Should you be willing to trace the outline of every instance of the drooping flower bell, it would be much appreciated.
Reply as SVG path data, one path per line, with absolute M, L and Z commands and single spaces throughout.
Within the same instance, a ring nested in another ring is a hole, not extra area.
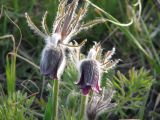
M 44 76 L 49 76 L 50 78 L 57 79 L 61 79 L 58 77 L 60 77 L 62 73 L 65 66 L 65 57 L 64 52 L 61 47 L 51 47 L 51 48 L 48 46 L 47 46 L 43 49 L 42 54 L 42 55 L 40 63 L 40 68 L 41 74 L 46 75 Z
M 81 60 L 78 62 L 79 78 L 78 82 L 76 83 L 82 91 L 83 94 L 86 95 L 88 94 L 90 90 L 92 90 L 98 93 L 101 91 L 100 83 L 101 81 L 101 77 L 103 72 L 107 72 L 107 70 L 115 66 L 119 61 L 120 60 L 116 60 L 114 61 L 110 60 L 115 51 L 115 48 L 112 49 L 112 51 L 108 51 L 103 60 L 102 59 L 102 50 L 99 44 L 95 43 L 95 47 L 94 45 L 93 48 L 91 48 L 86 59 Z
M 98 66 L 98 63 L 94 60 L 85 60 L 81 63 L 80 70 L 80 79 L 78 83 L 76 84 L 78 84 L 80 89 L 82 89 L 82 91 L 84 95 L 88 94 L 89 90 L 92 89 L 96 91 L 97 92 L 101 91 L 100 90 L 99 82 L 100 76 L 100 70 Z

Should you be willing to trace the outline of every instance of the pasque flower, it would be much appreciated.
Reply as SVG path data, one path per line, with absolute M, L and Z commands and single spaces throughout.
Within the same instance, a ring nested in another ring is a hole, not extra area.
M 65 54 L 64 52 L 68 42 L 70 41 L 73 36 L 77 34 L 80 30 L 81 26 L 80 22 L 82 18 L 83 18 L 87 11 L 87 6 L 84 7 L 79 9 L 78 13 L 75 13 L 77 7 L 78 1 L 79 0 L 74 0 L 69 4 L 67 6 L 67 0 L 61 0 L 59 4 L 57 15 L 54 22 L 53 27 L 52 33 L 49 33 L 48 30 L 46 23 L 47 11 L 45 14 L 42 20 L 42 27 L 44 31 L 44 33 L 39 30 L 34 24 L 26 12 L 25 15 L 29 26 L 32 30 L 40 36 L 44 38 L 46 44 L 43 50 L 41 57 L 40 66 L 40 70 L 43 75 L 49 76 L 54 79 L 54 78 L 58 78 L 59 79 L 64 69 L 65 65 Z
M 100 85 L 101 77 L 103 72 L 107 72 L 107 70 L 115 66 L 119 61 L 120 60 L 113 60 L 115 61 L 110 60 L 112 56 L 115 52 L 115 48 L 114 48 L 110 51 L 107 52 L 104 56 L 104 58 L 102 58 L 102 49 L 99 43 L 95 43 L 95 45 L 90 50 L 88 54 L 87 58 L 80 60 L 77 63 L 78 70 L 79 72 L 79 79 L 77 83 L 76 83 L 82 91 L 83 94 L 86 95 L 88 94 L 90 90 L 92 90 L 98 93 L 101 91 Z
M 25 15 L 28 24 L 31 29 L 40 36 L 44 38 L 45 42 L 45 46 L 42 53 L 41 57 L 40 66 L 40 70 L 43 75 L 45 75 L 49 76 L 54 79 L 54 78 L 58 78 L 59 79 L 64 69 L 65 65 L 65 56 L 64 52 L 66 48 L 67 46 L 68 48 L 68 43 L 71 39 L 71 38 L 77 34 L 82 30 L 88 29 L 89 28 L 99 23 L 105 22 L 107 20 L 103 19 L 97 19 L 87 23 L 81 23 L 82 18 L 83 19 L 87 12 L 88 7 L 88 3 L 86 2 L 83 7 L 80 8 L 76 14 L 76 11 L 78 3 L 79 0 L 74 0 L 69 4 L 68 4 L 67 0 L 61 0 L 58 7 L 57 15 L 53 24 L 53 26 L 52 33 L 49 33 L 48 28 L 46 24 L 47 12 L 44 15 L 42 19 L 42 27 L 44 32 L 41 32 L 35 25 L 30 18 L 26 12 Z
M 111 101 L 115 92 L 110 88 L 111 89 L 107 89 L 103 90 L 102 94 L 98 94 L 94 92 L 87 106 L 86 112 L 86 116 L 88 120 L 96 120 L 98 117 L 100 115 L 105 112 L 106 112 L 111 109 L 115 107 L 116 105 L 116 103 L 112 103 Z

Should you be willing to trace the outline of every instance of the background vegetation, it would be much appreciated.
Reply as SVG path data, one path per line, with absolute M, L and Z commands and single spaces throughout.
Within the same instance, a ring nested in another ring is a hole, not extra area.
M 74 38 L 79 42 L 80 42 L 86 38 L 88 39 L 87 45 L 81 50 L 85 55 L 88 49 L 93 45 L 93 41 L 105 41 L 102 45 L 105 51 L 110 50 L 114 45 L 116 48 L 116 53 L 115 58 L 119 58 L 123 61 L 117 66 L 115 71 L 111 71 L 103 76 L 103 81 L 110 80 L 113 87 L 116 91 L 113 101 L 118 103 L 117 107 L 105 113 L 98 118 L 101 120 L 115 120 L 125 118 L 130 118 L 151 120 L 158 120 L 160 117 L 160 72 L 160 14 L 160 4 L 155 0 L 141 0 L 142 6 L 142 11 L 140 11 L 139 7 L 133 5 L 138 1 L 134 0 L 93 0 L 92 2 L 110 14 L 123 23 L 127 23 L 131 18 L 135 19 L 132 25 L 128 27 L 119 27 L 108 22 L 98 25 L 92 29 L 83 32 Z M 5 10 L 0 19 L 0 36 L 12 34 L 15 38 L 16 47 L 20 40 L 21 36 L 20 32 L 7 16 L 8 15 L 19 27 L 22 33 L 22 41 L 17 53 L 24 58 L 14 58 L 13 55 L 7 55 L 9 51 L 13 51 L 13 44 L 9 37 L 0 41 L 0 120 L 9 120 L 13 119 L 18 120 L 28 120 L 43 119 L 47 107 L 47 102 L 50 95 L 49 93 L 50 89 L 48 83 L 52 84 L 53 82 L 41 76 L 38 67 L 42 49 L 44 45 L 44 40 L 37 36 L 29 29 L 23 13 L 28 12 L 28 13 L 39 28 L 41 27 L 41 18 L 47 9 L 49 14 L 47 19 L 47 23 L 51 31 L 52 28 L 52 23 L 56 14 L 58 0 L 45 0 L 41 1 L 37 0 L 30 0 L 26 1 L 22 0 L 0 0 L 0 6 Z M 63 82 L 61 82 L 60 101 L 59 118 L 63 120 L 76 120 L 76 116 L 78 113 L 78 105 L 80 93 L 76 86 L 74 84 L 77 74 L 74 67 L 70 65 L 65 71 L 63 77 Z M 86 17 L 85 21 L 98 17 L 102 17 L 106 18 L 106 16 L 93 7 L 90 7 L 88 14 Z M 11 86 L 7 88 L 7 84 Z M 101 84 L 104 85 L 105 81 Z M 12 97 L 9 96 L 13 93 Z M 81 4 L 84 1 L 80 1 Z

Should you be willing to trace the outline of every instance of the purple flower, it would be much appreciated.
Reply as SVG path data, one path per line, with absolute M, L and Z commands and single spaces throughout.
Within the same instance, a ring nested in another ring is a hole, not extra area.
M 82 20 L 85 16 L 88 10 L 88 5 L 89 5 L 86 1 L 84 5 L 85 6 L 80 7 L 79 11 L 78 9 L 77 11 L 78 1 L 80 0 L 71 0 L 73 1 L 69 4 L 66 2 L 69 0 L 60 0 L 60 1 L 57 12 L 57 16 L 56 16 L 54 21 L 53 24 L 52 32 L 50 33 L 46 23 L 47 15 L 47 11 L 44 15 L 42 19 L 42 24 L 43 32 L 36 27 L 36 26 L 32 21 L 30 17 L 29 17 L 27 13 L 25 13 L 25 16 L 27 20 L 28 26 L 36 33 L 43 38 L 44 38 L 46 44 L 44 49 L 43 50 L 41 58 L 40 69 L 41 73 L 44 75 L 50 76 L 52 78 L 60 78 L 60 73 L 63 71 L 65 65 L 64 64 L 65 59 L 64 52 L 67 47 L 69 47 L 68 44 L 70 42 L 71 38 L 78 34 L 81 31 L 89 28 L 99 23 L 106 22 L 106 20 L 102 19 L 97 19 L 91 22 L 86 23 L 82 23 Z
M 53 28 L 51 33 L 49 33 L 48 28 L 46 24 L 47 12 L 44 15 L 42 19 L 42 27 L 44 32 L 43 32 L 36 27 L 26 12 L 25 15 L 28 24 L 31 29 L 40 36 L 44 38 L 45 42 L 45 46 L 42 53 L 41 57 L 40 66 L 40 70 L 41 74 L 46 75 L 44 76 L 49 76 L 53 79 L 60 79 L 60 77 L 63 71 L 64 71 L 65 63 L 66 59 L 64 54 L 67 47 L 68 43 L 71 39 L 74 36 L 82 30 L 81 22 L 82 19 L 85 15 L 87 11 L 87 6 L 89 5 L 86 5 L 82 7 L 78 10 L 78 13 L 76 13 L 76 11 L 78 4 L 78 0 L 74 0 L 69 4 L 67 4 L 67 0 L 61 0 L 58 7 L 57 15 L 53 23 Z
M 87 95 L 91 89 L 97 92 L 101 91 L 100 90 L 100 84 L 99 86 L 100 77 L 100 71 L 97 61 L 93 60 L 85 60 L 81 63 L 80 68 L 80 78 L 77 84 L 78 85 L 81 90 L 82 88 L 82 93 L 85 95 Z
M 79 72 L 79 78 L 77 83 L 76 83 L 82 91 L 83 94 L 86 95 L 88 94 L 90 90 L 92 90 L 98 93 L 101 91 L 100 83 L 101 81 L 101 76 L 103 72 L 106 72 L 113 67 L 119 62 L 119 60 L 115 60 L 115 61 L 110 60 L 115 51 L 115 48 L 114 48 L 110 51 L 108 51 L 105 55 L 103 59 L 102 58 L 102 49 L 100 45 L 96 43 L 94 44 L 96 45 L 92 47 L 94 48 L 91 48 L 88 54 L 87 58 L 86 58 L 82 60 L 77 61 L 77 65 Z M 73 57 L 75 57 L 74 54 L 75 54 L 73 51 Z
M 65 65 L 65 57 L 63 52 L 61 48 L 59 47 L 53 48 L 55 47 L 49 48 L 45 47 L 43 50 L 41 59 L 40 64 L 40 70 L 41 74 L 46 75 L 44 76 L 48 76 L 53 79 L 59 79 L 61 75 L 63 69 L 59 69 L 63 67 L 64 69 Z

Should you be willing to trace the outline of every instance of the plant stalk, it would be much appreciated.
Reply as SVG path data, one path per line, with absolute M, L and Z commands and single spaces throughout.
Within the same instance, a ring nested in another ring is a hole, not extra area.
M 81 102 L 80 111 L 79 120 L 83 120 L 84 118 L 86 113 L 84 112 L 86 112 L 86 108 L 88 101 L 88 95 L 84 96 L 86 95 L 82 95 L 81 98 Z
M 54 80 L 53 91 L 53 120 L 58 120 L 58 100 L 59 86 L 59 80 Z

